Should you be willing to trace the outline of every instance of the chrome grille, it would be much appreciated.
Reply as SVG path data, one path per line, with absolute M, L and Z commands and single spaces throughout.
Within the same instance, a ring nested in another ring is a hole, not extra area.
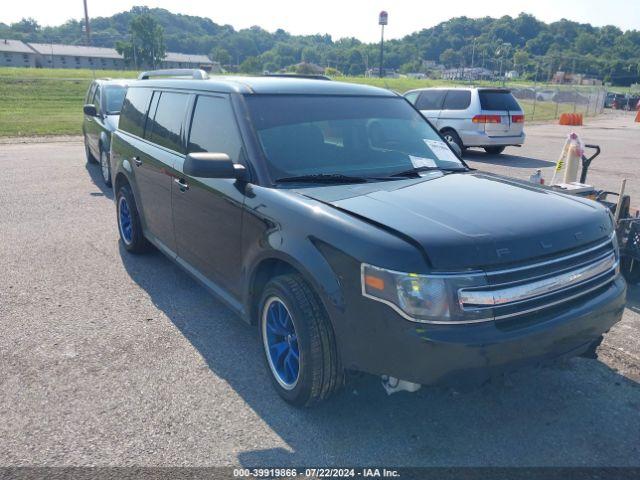
M 614 246 L 615 238 L 611 236 L 609 240 L 576 252 L 517 268 L 486 272 L 489 285 L 482 287 L 463 288 L 458 291 L 458 299 L 461 308 L 466 311 L 480 312 L 486 311 L 488 317 L 498 319 L 523 315 L 567 302 L 607 285 L 615 279 L 619 261 Z

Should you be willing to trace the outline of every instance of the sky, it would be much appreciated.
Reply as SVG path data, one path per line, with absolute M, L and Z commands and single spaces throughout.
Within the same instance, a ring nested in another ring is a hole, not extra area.
M 389 12 L 389 23 L 385 30 L 385 38 L 398 38 L 457 16 L 480 17 L 486 16 L 497 17 L 505 15 L 517 16 L 521 12 L 529 13 L 546 22 L 556 21 L 563 18 L 599 26 L 613 24 L 624 30 L 633 29 L 640 30 L 640 0 L 439 0 L 323 0 L 319 1 L 299 0 L 237 0 L 232 2 L 217 0 L 191 0 L 179 2 L 175 0 L 88 0 L 89 16 L 107 16 L 130 9 L 134 5 L 165 8 L 173 12 L 208 17 L 218 24 L 229 24 L 238 29 L 258 25 L 271 32 L 281 28 L 293 34 L 329 33 L 335 39 L 352 36 L 367 42 L 379 41 L 380 29 L 377 24 L 378 13 L 382 10 Z M 71 18 L 79 19 L 83 17 L 83 0 L 0 0 L 0 22 L 11 23 L 26 17 L 34 17 L 41 25 L 58 25 Z

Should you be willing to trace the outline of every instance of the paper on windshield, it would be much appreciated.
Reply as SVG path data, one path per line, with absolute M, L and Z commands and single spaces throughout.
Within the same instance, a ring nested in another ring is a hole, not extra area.
M 455 162 L 459 162 L 459 160 L 444 141 L 436 140 L 424 139 L 424 141 L 434 154 L 438 160 L 445 161 Z
M 420 157 L 409 155 L 409 157 L 411 161 L 414 168 L 427 167 L 435 167 L 437 166 L 434 160 L 429 158 Z

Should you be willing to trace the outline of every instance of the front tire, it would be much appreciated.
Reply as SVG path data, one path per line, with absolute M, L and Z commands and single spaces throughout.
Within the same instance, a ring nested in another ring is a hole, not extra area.
M 116 196 L 116 204 L 118 228 L 121 240 L 125 249 L 129 252 L 136 254 L 148 251 L 149 244 L 144 236 L 138 211 L 134 196 L 129 185 L 123 185 L 119 190 Z
M 258 309 L 260 334 L 265 355 L 265 360 L 275 389 L 284 400 L 296 406 L 309 406 L 329 398 L 342 384 L 343 372 L 340 364 L 333 330 L 327 315 L 318 297 L 299 274 L 288 274 L 276 277 L 267 283 L 262 294 Z
M 461 139 L 457 133 L 453 130 L 448 129 L 448 130 L 443 130 L 442 135 L 447 142 L 457 144 L 461 151 L 464 152 L 465 148 Z
M 112 187 L 111 172 L 109 153 L 101 149 L 100 154 L 100 164 L 102 176 L 104 182 L 107 187 Z
M 506 147 L 504 146 L 493 146 L 491 147 L 484 147 L 485 152 L 488 154 L 496 155 L 500 154 L 504 151 Z

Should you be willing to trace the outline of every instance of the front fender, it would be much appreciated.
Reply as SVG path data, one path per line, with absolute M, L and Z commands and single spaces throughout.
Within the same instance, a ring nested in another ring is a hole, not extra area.
M 329 315 L 333 319 L 332 311 L 336 310 L 343 311 L 345 306 L 344 298 L 338 276 L 322 253 L 311 238 L 302 239 L 287 239 L 286 249 L 278 248 L 259 248 L 260 244 L 265 245 L 263 242 L 258 242 L 245 253 L 246 277 L 244 295 L 244 301 L 247 312 L 253 312 L 252 304 L 255 300 L 256 292 L 252 292 L 252 287 L 256 279 L 257 272 L 263 267 L 266 262 L 278 261 L 288 265 L 300 273 L 318 294 Z M 282 245 L 282 235 L 280 231 L 272 231 L 266 235 L 266 245 L 277 245 Z

